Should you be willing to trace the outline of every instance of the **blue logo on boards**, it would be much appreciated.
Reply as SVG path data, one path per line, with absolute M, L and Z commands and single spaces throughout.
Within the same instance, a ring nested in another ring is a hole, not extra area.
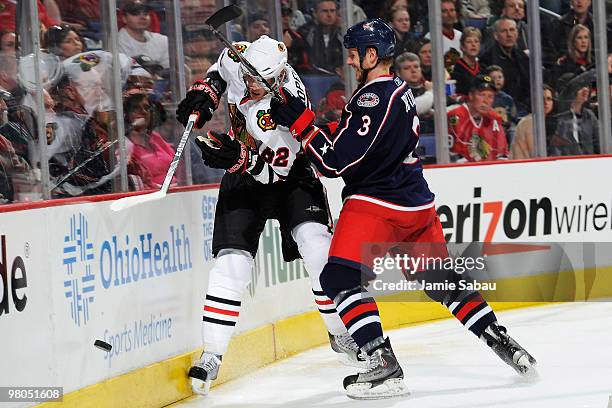
M 184 224 L 178 226 L 170 225 L 167 230 L 167 234 L 160 240 L 151 232 L 145 232 L 132 236 L 128 235 L 105 237 L 95 237 L 90 233 L 88 220 L 81 213 L 72 215 L 69 221 L 67 233 L 64 237 L 63 262 L 66 274 L 63 286 L 65 297 L 68 301 L 72 320 L 79 327 L 88 323 L 92 315 L 92 306 L 95 298 L 100 296 L 107 290 L 112 290 L 116 287 L 134 284 L 143 281 L 162 277 L 166 275 L 184 271 L 192 268 L 190 240 Z
M 68 234 L 64 236 L 63 263 L 66 273 L 66 279 L 64 282 L 65 296 L 68 300 L 70 305 L 71 317 L 77 326 L 88 323 L 90 317 L 90 305 L 94 302 L 95 282 L 95 275 L 92 269 L 92 264 L 94 260 L 94 256 L 93 243 L 89 241 L 88 221 L 81 213 L 73 215 L 70 219 Z

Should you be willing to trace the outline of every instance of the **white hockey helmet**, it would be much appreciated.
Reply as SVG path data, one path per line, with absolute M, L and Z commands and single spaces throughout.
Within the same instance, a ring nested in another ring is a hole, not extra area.
M 279 86 L 278 81 L 283 79 L 287 60 L 287 48 L 284 43 L 275 40 L 263 34 L 259 39 L 250 44 L 244 54 L 244 56 L 249 62 L 262 76 L 265 80 L 274 79 L 274 85 Z M 241 70 L 243 75 L 251 75 L 241 64 Z

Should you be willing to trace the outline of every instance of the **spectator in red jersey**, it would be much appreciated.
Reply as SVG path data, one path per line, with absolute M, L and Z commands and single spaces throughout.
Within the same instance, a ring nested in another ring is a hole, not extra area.
M 447 112 L 449 131 L 454 143 L 450 151 L 457 155 L 456 162 L 472 162 L 490 160 L 508 159 L 508 146 L 501 118 L 492 108 L 496 90 L 494 83 L 490 76 L 484 75 L 478 75 L 474 80 L 468 96 L 468 102 L 461 105 Z
M 477 28 L 471 27 L 466 27 L 463 32 L 461 38 L 461 50 L 463 54 L 457 61 L 452 71 L 452 77 L 456 82 L 456 93 L 462 95 L 468 95 L 471 85 L 477 75 L 483 73 L 483 71 L 478 59 L 481 47 L 481 32 Z
M 17 28 L 16 20 L 17 10 L 17 1 L 13 0 L 0 0 L 0 30 L 5 31 L 11 31 L 15 32 Z M 45 6 L 41 0 L 38 0 L 38 9 L 39 19 L 43 30 L 49 27 L 60 23 L 60 21 L 53 18 L 49 15 Z M 29 22 L 23 23 L 29 25 Z

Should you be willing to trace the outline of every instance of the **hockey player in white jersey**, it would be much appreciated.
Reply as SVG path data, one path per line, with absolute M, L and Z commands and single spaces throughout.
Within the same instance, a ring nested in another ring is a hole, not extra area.
M 301 146 L 285 128 L 279 129 L 270 117 L 270 96 L 261 83 L 242 69 L 238 59 L 226 48 L 207 74 L 207 78 L 194 83 L 177 109 L 177 119 L 184 124 L 193 111 L 199 112 L 200 118 L 196 125 L 200 127 L 211 118 L 226 87 L 231 123 L 231 135 L 213 132 L 209 132 L 207 137 L 197 137 L 196 142 L 202 151 L 203 160 L 209 167 L 227 169 L 222 180 L 216 210 L 213 237 L 213 252 L 217 261 L 211 272 L 204 307 L 202 332 L 204 351 L 200 359 L 189 371 L 194 391 L 206 395 L 211 381 L 217 378 L 222 356 L 226 351 L 240 312 L 242 296 L 249 282 L 260 235 L 267 219 L 278 219 L 281 228 L 283 259 L 288 262 L 301 257 L 311 278 L 315 301 L 328 330 L 332 348 L 346 363 L 362 366 L 364 362 L 354 341 L 348 333 L 331 300 L 325 296 L 319 282 L 319 276 L 326 262 L 331 239 L 330 220 L 324 188 L 313 172 L 306 157 L 300 152 Z M 241 42 L 234 45 L 271 86 L 287 88 L 309 105 L 305 87 L 295 71 L 287 63 L 286 45 L 263 35 L 252 44 Z

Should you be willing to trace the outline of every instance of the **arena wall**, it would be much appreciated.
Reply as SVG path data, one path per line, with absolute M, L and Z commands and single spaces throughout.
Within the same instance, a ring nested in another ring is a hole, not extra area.
M 201 309 L 212 261 L 211 246 L 217 186 L 204 186 L 175 192 L 163 200 L 115 213 L 109 209 L 110 197 L 81 202 L 64 201 L 0 207 L 1 264 L 0 343 L 0 383 L 4 386 L 64 386 L 64 405 L 77 407 L 162 406 L 192 395 L 186 376 L 192 358 L 199 354 Z M 496 243 L 545 243 L 562 252 L 573 269 L 571 280 L 575 300 L 612 297 L 612 250 L 612 187 L 604 179 L 612 165 L 612 156 L 470 166 L 436 166 L 425 170 L 442 222 L 451 241 L 468 244 L 472 240 Z M 326 342 L 326 332 L 313 304 L 308 276 L 300 261 L 284 265 L 280 255 L 280 237 L 272 223 L 268 223 L 261 242 L 252 281 L 246 293 L 237 332 L 224 361 L 219 384 L 279 359 Z M 381 302 L 381 315 L 386 329 L 448 317 L 447 310 L 431 302 Z M 554 271 L 539 268 L 535 275 L 528 255 L 506 252 L 498 263 L 508 265 L 498 278 L 509 280 L 517 291 L 533 284 L 533 279 Z M 339 216 L 341 181 L 325 180 L 334 217 Z M 547 298 L 494 303 L 495 310 L 532 305 Z M 105 340 L 114 346 L 110 354 L 92 347 L 95 339 Z

